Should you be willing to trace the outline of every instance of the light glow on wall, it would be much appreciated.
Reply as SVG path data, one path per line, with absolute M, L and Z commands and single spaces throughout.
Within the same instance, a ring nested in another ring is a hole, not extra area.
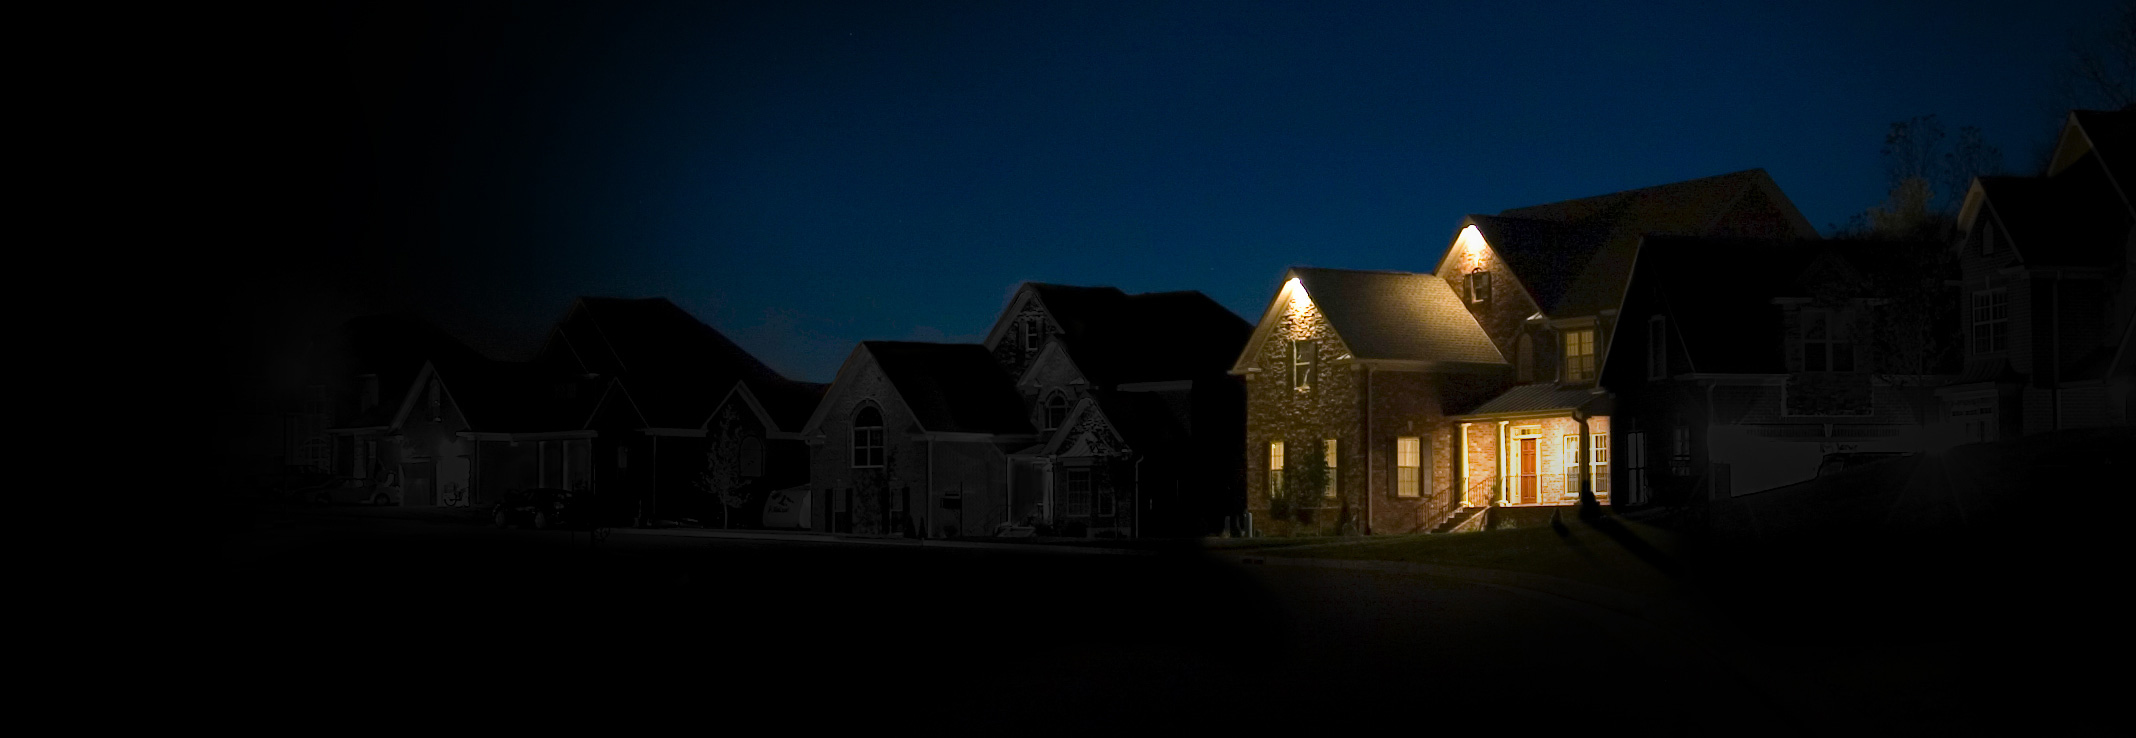
M 1299 279 L 1293 276 L 1285 285 L 1285 290 L 1289 295 L 1289 314 L 1293 316 L 1304 316 L 1312 312 L 1314 308 L 1311 300 Z M 1303 340 L 1311 337 L 1310 321 L 1293 318 L 1287 325 L 1287 340 Z
M 1457 238 L 1455 249 L 1462 259 L 1464 272 L 1482 268 L 1485 264 L 1488 245 L 1475 225 L 1468 225 L 1461 232 Z

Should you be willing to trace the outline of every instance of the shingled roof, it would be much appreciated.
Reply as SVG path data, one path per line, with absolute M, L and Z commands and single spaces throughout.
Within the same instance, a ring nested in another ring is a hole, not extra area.
M 1684 235 L 1714 235 L 1723 216 L 1742 202 L 1766 202 L 1781 213 L 1786 235 L 1814 239 L 1816 232 L 1785 197 L 1763 169 L 1750 170 L 1577 199 L 1504 210 L 1496 216 L 1469 215 L 1464 222 L 1476 225 L 1495 254 L 1504 261 L 1546 314 L 1554 316 L 1589 315 L 1618 305 L 1641 237 L 1651 234 Z
M 861 346 L 875 361 L 920 425 L 928 432 L 1027 434 L 1035 432 L 1027 418 L 1021 396 L 987 350 L 981 345 L 885 341 L 864 341 Z
M 700 428 L 718 402 L 736 381 L 777 382 L 786 380 L 721 333 L 664 298 L 632 299 L 582 297 L 558 326 L 543 354 L 546 359 L 586 372 L 627 378 L 632 396 L 651 427 Z
M 1127 383 L 1181 380 L 1220 374 L 1227 370 L 1253 331 L 1253 326 L 1200 291 L 1177 291 L 1129 294 L 1112 287 L 1084 287 L 1037 283 L 1026 284 L 1060 328 L 1060 340 L 1087 378 L 1102 387 Z
M 804 427 L 830 386 L 826 384 L 780 380 L 740 380 L 734 387 L 735 397 L 725 398 L 723 402 L 739 402 L 739 393 L 746 392 L 763 411 L 772 432 L 797 433 Z
M 1449 286 L 1436 275 L 1386 271 L 1371 271 L 1294 267 L 1285 274 L 1286 286 L 1271 303 L 1270 316 L 1283 307 L 1293 278 L 1350 350 L 1353 357 L 1362 360 L 1414 361 L 1464 365 L 1505 365 L 1505 359 Z M 1256 345 L 1274 321 L 1265 318 L 1255 337 Z M 1234 355 L 1239 363 L 1233 371 L 1242 371 L 1249 357 Z
M 391 421 L 399 401 L 417 378 L 424 365 L 429 361 L 466 362 L 483 360 L 480 354 L 430 322 L 412 313 L 400 312 L 354 318 L 341 325 L 335 336 L 327 358 L 333 382 L 338 383 L 360 374 L 375 374 L 378 379 L 380 404 L 360 413 L 353 403 L 357 399 L 352 392 L 336 409 L 337 427 L 352 428 L 383 426 Z
M 2028 266 L 2109 266 L 2122 258 L 2130 225 L 2129 213 L 2101 157 L 2088 155 L 2049 177 L 1982 177 L 1977 179 L 1988 208 L 2002 225 L 2011 245 Z
M 2136 110 L 2125 108 L 2114 111 L 2075 110 L 2071 114 L 2072 120 L 2084 135 L 2093 152 L 2101 161 L 2107 174 L 2115 185 L 2125 207 L 2136 215 L 2136 204 L 2128 201 L 2129 188 L 2136 185 L 2136 155 Z

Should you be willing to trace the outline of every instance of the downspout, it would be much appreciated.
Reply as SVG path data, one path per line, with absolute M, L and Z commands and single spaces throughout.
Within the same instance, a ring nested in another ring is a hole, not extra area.
M 2052 352 L 2049 358 L 2052 373 L 2050 397 L 2053 407 L 2053 416 L 2054 429 L 2059 430 L 2063 428 L 2061 417 L 2060 390 L 2060 371 L 2062 359 L 2060 352 L 2061 335 L 2059 329 L 2059 299 L 2062 274 L 2058 269 L 2054 274 L 2054 287 L 2051 308 Z
M 1365 535 L 1372 535 L 1372 501 L 1377 489 L 1371 484 L 1373 477 L 1372 447 L 1376 445 L 1372 430 L 1372 366 L 1364 365 L 1363 399 L 1365 406 L 1363 436 L 1363 444 L 1366 460 L 1366 484 L 1364 488 L 1364 521 L 1363 530 Z

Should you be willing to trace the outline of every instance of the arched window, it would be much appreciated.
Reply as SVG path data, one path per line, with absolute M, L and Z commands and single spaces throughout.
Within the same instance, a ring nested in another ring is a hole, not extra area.
M 1050 431 L 1057 429 L 1065 421 L 1069 407 L 1067 399 L 1064 393 L 1057 391 L 1049 396 L 1044 404 L 1044 421 L 1043 430 Z
M 885 465 L 883 417 L 874 405 L 865 405 L 854 415 L 852 438 L 853 468 L 879 468 Z

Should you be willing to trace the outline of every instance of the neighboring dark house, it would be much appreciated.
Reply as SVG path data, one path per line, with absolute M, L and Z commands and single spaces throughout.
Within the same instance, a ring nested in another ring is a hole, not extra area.
M 1827 454 L 1858 452 L 1919 452 L 1936 446 L 1929 432 L 1935 404 L 1925 389 L 1949 378 L 1920 371 L 1954 372 L 1955 366 L 1914 363 L 1929 347 L 1905 341 L 1912 332 L 1896 330 L 1890 282 L 1879 278 L 1897 272 L 1891 254 L 1932 252 L 1939 245 L 1868 241 L 1739 239 L 1654 236 L 1643 240 L 1619 316 L 1622 327 L 1603 360 L 1601 380 L 1613 399 L 1617 422 L 1610 444 L 1614 502 L 1621 507 L 1754 492 L 1814 478 Z
M 293 463 L 326 468 L 336 475 L 366 485 L 375 484 L 397 468 L 381 448 L 390 432 L 392 420 L 426 365 L 434 361 L 462 365 L 484 361 L 480 355 L 431 323 L 406 313 L 358 317 L 342 324 L 318 356 L 320 381 L 317 391 L 320 416 L 295 419 Z
M 447 505 L 480 507 L 498 502 L 507 492 L 532 487 L 563 488 L 587 494 L 597 488 L 591 455 L 594 432 L 584 428 L 593 405 L 595 381 L 560 372 L 551 365 L 461 358 L 427 363 L 398 405 L 384 433 L 379 459 L 395 472 L 386 492 L 401 504 L 413 506 Z
M 941 537 L 990 533 L 1010 520 L 1009 453 L 1035 443 L 1039 436 L 1025 415 L 1024 401 L 986 348 L 979 345 L 865 341 L 849 357 L 800 433 L 812 449 L 810 481 L 813 530 L 866 534 Z
M 2069 114 L 2046 175 L 2037 177 L 1980 177 L 1973 182 L 1960 213 L 1958 249 L 1967 358 L 1961 378 L 1940 391 L 1948 407 L 1945 421 L 1962 440 L 1985 441 L 2057 429 L 2131 423 L 2136 416 L 2136 352 L 2130 349 L 2136 293 L 2127 283 L 2136 266 L 2136 209 L 2129 196 L 2136 173 L 2136 112 L 2079 111 Z
M 807 527 L 812 509 L 806 495 L 796 495 L 802 507 L 785 520 L 764 520 L 765 507 L 774 492 L 807 486 L 810 478 L 810 450 L 801 432 L 830 385 L 787 381 L 737 381 L 709 416 L 703 429 L 707 452 L 706 471 L 713 498 L 705 501 L 715 507 L 697 517 L 706 524 L 733 527 Z M 720 510 L 726 503 L 716 498 L 720 489 L 739 504 Z
M 1254 458 L 1246 464 L 1247 506 L 1255 533 L 1277 535 L 1306 532 L 1408 533 L 1430 531 L 1459 508 L 1460 452 L 1453 444 L 1456 428 L 1449 420 L 1507 383 L 1508 363 L 1449 286 L 1434 274 L 1291 268 L 1230 372 L 1246 379 L 1248 417 L 1245 448 Z M 1330 480 L 1323 507 L 1279 521 L 1274 499 L 1284 491 L 1282 472 L 1304 454 L 1319 454 L 1329 462 Z
M 1056 535 L 1108 537 L 1204 535 L 1235 527 L 1244 504 L 1238 436 L 1244 431 L 1244 396 L 1240 381 L 1225 372 L 1253 329 L 1244 320 L 1198 291 L 1125 294 L 1116 288 L 1027 283 L 1009 300 L 986 339 L 985 348 L 1014 380 L 1028 420 L 1040 433 L 1038 442 L 1011 455 L 1007 495 L 1013 508 L 1007 521 Z
M 718 514 L 696 483 L 706 464 L 704 430 L 714 408 L 737 381 L 780 382 L 784 379 L 723 335 L 664 298 L 632 299 L 581 297 L 555 327 L 535 362 L 579 377 L 603 381 L 590 421 L 579 429 L 594 431 L 590 461 L 604 505 L 632 522 Z

